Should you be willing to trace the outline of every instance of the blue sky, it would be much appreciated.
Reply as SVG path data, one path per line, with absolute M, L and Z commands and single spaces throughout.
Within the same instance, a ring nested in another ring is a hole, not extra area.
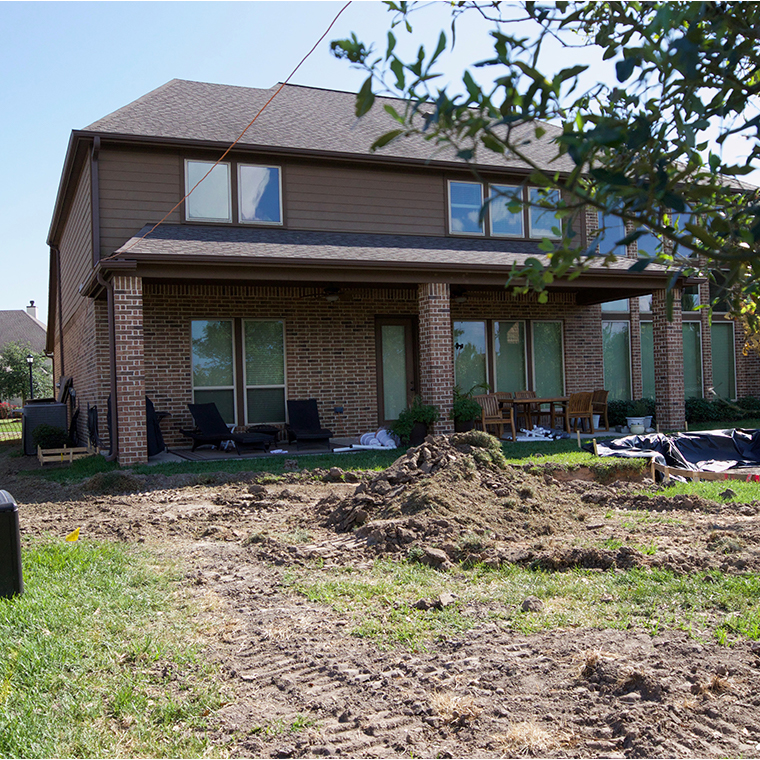
M 48 257 L 47 234 L 71 129 L 80 129 L 174 78 L 265 88 L 284 80 L 330 24 L 344 2 L 239 2 L 0 2 L 0 26 L 3 42 L 0 53 L 2 119 L 0 123 L 3 176 L 0 188 L 4 235 L 0 284 L 0 309 L 22 309 L 34 299 L 44 322 L 47 317 Z M 292 81 L 297 84 L 355 91 L 361 84 L 364 75 L 329 54 L 329 40 L 348 36 L 352 31 L 365 41 L 374 41 L 384 51 L 390 15 L 378 0 L 354 1 Z M 459 26 L 456 51 L 443 61 L 444 80 L 458 81 L 462 67 L 489 54 L 488 23 L 473 15 Z M 439 30 L 450 25 L 447 2 L 430 3 L 416 18 L 414 44 L 424 43 L 427 49 L 434 48 Z M 575 50 L 574 59 L 593 64 L 593 76 L 611 79 L 614 71 L 589 50 Z M 556 58 L 558 67 L 567 64 L 566 54 Z
M 330 23 L 344 2 L 240 2 L 0 2 L 0 26 L 3 42 L 0 53 L 2 119 L 0 123 L 3 175 L 0 190 L 4 235 L 0 284 L 0 309 L 22 309 L 33 299 L 46 321 L 48 264 L 47 234 L 71 129 L 80 129 L 174 78 L 265 88 L 285 79 Z M 362 39 L 378 39 L 383 49 L 390 16 L 381 2 L 353 2 L 292 81 L 298 84 L 356 91 L 364 77 L 329 54 L 329 41 L 356 32 Z M 484 41 L 487 27 L 480 23 L 477 33 L 470 24 L 456 58 L 464 61 L 468 52 L 477 59 L 477 40 Z M 416 32 L 439 30 L 430 16 L 448 21 L 446 3 L 428 10 Z

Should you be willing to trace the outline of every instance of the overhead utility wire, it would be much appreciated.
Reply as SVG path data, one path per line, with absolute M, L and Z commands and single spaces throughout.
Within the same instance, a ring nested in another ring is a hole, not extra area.
M 211 167 L 172 209 L 167 212 L 165 216 L 148 231 L 138 238 L 127 248 L 120 253 L 124 253 L 129 250 L 140 241 L 144 239 L 159 227 L 176 209 L 180 207 L 200 184 L 206 179 L 216 166 L 220 164 L 274 99 L 289 82 L 303 64 L 317 48 L 333 27 L 342 13 L 348 8 L 353 0 L 349 0 L 336 15 L 326 30 L 293 70 L 287 78 L 271 96 L 240 134 Z M 117 254 L 113 253 L 105 259 L 111 258 Z

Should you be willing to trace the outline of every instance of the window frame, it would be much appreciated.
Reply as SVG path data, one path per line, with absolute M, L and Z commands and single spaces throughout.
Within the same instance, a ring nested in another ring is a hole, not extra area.
M 242 343 L 242 384 L 245 425 L 270 424 L 275 425 L 287 423 L 287 356 L 286 333 L 286 319 L 248 318 L 243 317 L 241 321 Z M 250 322 L 280 323 L 282 329 L 283 359 L 283 384 L 249 385 L 247 376 L 246 326 Z M 279 389 L 283 389 L 283 408 L 285 419 L 279 420 L 271 420 L 264 422 L 251 422 L 249 415 L 248 391 L 255 389 Z
M 682 366 L 685 353 L 683 350 L 683 331 L 686 325 L 697 325 L 698 329 L 699 343 L 699 348 L 698 352 L 700 377 L 699 376 L 700 396 L 686 396 L 686 367 L 683 365 L 684 389 L 684 398 L 704 398 L 705 383 L 704 362 L 704 339 L 701 320 L 698 316 L 698 312 L 688 312 L 689 315 L 693 315 L 698 318 L 682 319 Z
M 558 240 L 562 239 L 562 235 L 557 236 L 552 233 L 538 235 L 534 233 L 534 227 L 533 212 L 535 211 L 544 214 L 550 213 L 550 211 L 539 206 L 533 206 L 532 195 L 533 191 L 540 192 L 545 189 L 534 186 L 527 186 L 528 232 L 528 238 L 532 240 L 541 240 L 545 238 L 552 240 Z M 563 200 L 559 189 L 553 188 L 546 193 L 556 193 L 559 201 Z M 563 232 L 564 228 L 563 220 L 555 218 L 553 217 Z
M 227 170 L 227 199 L 228 216 L 226 219 L 218 217 L 212 217 L 190 216 L 190 202 L 193 196 L 185 197 L 184 208 L 184 221 L 192 223 L 202 223 L 229 224 L 233 223 L 232 173 L 231 166 L 231 162 L 227 161 L 217 162 L 208 159 L 190 158 L 184 158 L 184 170 L 185 196 L 187 196 L 196 183 L 191 186 L 189 176 L 189 170 L 190 164 L 204 164 L 209 165 L 213 169 L 219 166 L 224 166 Z
M 523 363 L 524 373 L 522 390 L 527 389 L 530 384 L 530 374 L 532 370 L 532 351 L 529 346 L 530 341 L 528 323 L 532 320 L 520 319 L 495 319 L 490 320 L 492 325 L 491 332 L 491 352 L 493 364 L 493 388 L 499 391 L 499 381 L 496 342 L 497 334 L 497 325 L 503 322 L 510 322 L 522 324 L 523 340 Z M 532 336 L 532 327 L 530 332 Z
M 262 164 L 243 162 L 236 162 L 237 192 L 237 223 L 243 225 L 284 226 L 282 185 L 282 167 L 274 164 Z M 278 201 L 279 221 L 249 220 L 243 219 L 242 206 L 243 201 L 242 182 L 242 170 L 245 168 L 252 168 L 273 169 L 277 169 L 278 195 Z
M 537 323 L 547 324 L 545 323 L 559 324 L 560 328 L 560 354 L 562 365 L 561 369 L 562 387 L 560 394 L 562 396 L 566 396 L 566 372 L 564 342 L 564 320 L 557 320 L 540 319 L 536 320 L 530 320 L 531 363 L 532 380 L 534 390 L 536 386 L 536 377 L 537 377 L 535 364 L 536 356 L 535 345 L 536 345 L 534 328 Z
M 601 320 L 602 334 L 602 351 L 604 387 L 608 388 L 606 367 L 604 347 L 604 327 L 605 323 L 614 324 L 625 324 L 627 328 L 628 359 L 628 399 L 616 399 L 611 396 L 611 400 L 633 400 L 633 365 L 632 342 L 632 324 L 630 319 L 615 319 L 615 317 Z M 640 330 L 641 321 L 638 329 Z
M 480 182 L 452 179 L 447 179 L 447 208 L 449 232 L 451 235 L 485 237 L 486 231 L 485 216 L 480 222 L 480 232 L 466 231 L 456 231 L 453 226 L 452 203 L 452 185 L 456 184 L 461 185 L 471 185 L 479 187 L 481 202 L 478 211 L 479 215 L 484 208 L 484 183 Z M 485 215 L 489 211 L 485 208 Z
M 487 197 L 485 202 L 487 207 L 486 212 L 488 219 L 488 223 L 489 237 L 513 239 L 525 239 L 526 222 L 525 213 L 525 188 L 520 185 L 514 185 L 503 183 L 495 183 L 487 182 L 486 187 Z M 520 191 L 521 199 L 520 225 L 521 229 L 520 234 L 513 234 L 494 231 L 494 216 L 491 210 L 493 201 L 490 199 L 494 197 L 491 192 L 492 188 L 511 188 L 517 191 Z
M 194 403 L 206 403 L 196 401 L 195 390 L 206 391 L 231 391 L 233 399 L 233 422 L 228 424 L 237 425 L 238 413 L 237 383 L 238 379 L 236 355 L 236 320 L 232 318 L 222 318 L 207 317 L 203 318 L 190 318 L 189 323 L 191 378 L 191 396 Z M 230 339 L 232 378 L 232 386 L 195 386 L 195 354 L 193 344 L 193 324 L 196 322 L 227 322 L 231 324 Z

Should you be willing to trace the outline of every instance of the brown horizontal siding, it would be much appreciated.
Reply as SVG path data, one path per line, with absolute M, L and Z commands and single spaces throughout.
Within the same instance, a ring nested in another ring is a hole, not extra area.
M 92 220 L 90 163 L 88 159 L 84 165 L 78 181 L 75 196 L 66 222 L 60 245 L 61 263 L 61 286 L 62 320 L 64 327 L 80 306 L 82 301 L 79 292 L 79 286 L 87 279 L 92 267 Z
M 183 183 L 181 158 L 177 154 L 147 151 L 107 149 L 101 151 L 99 172 L 100 198 L 101 255 L 109 255 L 148 223 L 158 221 L 180 200 Z M 176 209 L 166 221 L 177 223 L 181 221 L 181 209 Z
M 442 177 L 430 174 L 325 166 L 292 164 L 288 166 L 284 175 L 284 194 L 288 228 L 294 229 L 409 234 L 445 235 L 445 187 Z

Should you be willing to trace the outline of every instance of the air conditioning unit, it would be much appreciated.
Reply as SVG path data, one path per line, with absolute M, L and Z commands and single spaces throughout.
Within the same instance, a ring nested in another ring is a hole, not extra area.
M 65 403 L 59 403 L 52 401 L 38 401 L 29 400 L 23 409 L 22 424 L 22 438 L 25 455 L 36 455 L 37 451 L 32 436 L 34 430 L 44 423 L 68 431 L 67 407 Z

